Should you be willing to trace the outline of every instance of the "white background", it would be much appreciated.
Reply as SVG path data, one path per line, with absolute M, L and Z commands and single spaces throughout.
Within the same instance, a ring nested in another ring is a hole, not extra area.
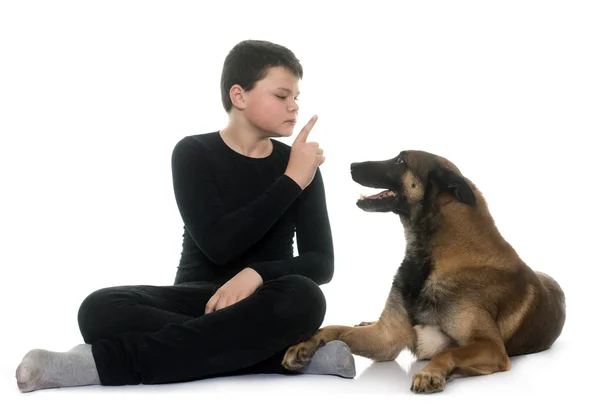
M 210 2 L 105 1 L 3 2 L 0 8 L 0 185 L 0 271 L 2 275 L 0 375 L 0 405 L 4 409 L 38 409 L 54 402 L 65 409 L 144 408 L 162 409 L 188 395 L 193 409 L 244 407 L 255 403 L 272 409 L 318 407 L 321 401 L 336 404 L 349 401 L 363 407 L 401 408 L 413 404 L 500 406 L 569 402 L 577 397 L 595 395 L 597 367 L 596 306 L 598 287 L 598 183 L 595 144 L 600 132 L 600 15 L 597 1 L 410 2 L 303 2 Z M 351 324 L 378 318 L 396 268 L 402 259 L 404 243 L 399 218 L 390 214 L 365 214 L 354 205 L 361 192 L 373 193 L 350 180 L 350 162 L 394 157 L 402 149 L 424 149 L 451 159 L 483 191 L 500 231 L 532 268 L 548 272 L 561 283 L 567 296 L 568 314 L 564 332 L 551 351 L 514 360 L 511 372 L 451 381 L 443 393 L 424 398 L 409 392 L 411 375 L 425 364 L 417 363 L 409 370 L 401 357 L 397 362 L 374 365 L 357 357 L 357 378 L 257 376 L 150 387 L 86 387 L 19 394 L 13 374 L 23 355 L 32 347 L 64 351 L 81 342 L 75 315 L 82 299 L 96 288 L 126 284 L 172 284 L 181 246 L 182 225 L 173 196 L 170 163 L 172 147 L 184 136 L 217 130 L 227 123 L 218 88 L 223 59 L 234 43 L 247 38 L 264 39 L 285 45 L 295 52 L 306 70 L 301 86 L 299 129 L 314 113 L 321 116 L 310 137 L 324 148 L 327 159 L 322 167 L 335 245 L 336 269 L 333 281 L 323 288 L 329 302 L 325 324 Z

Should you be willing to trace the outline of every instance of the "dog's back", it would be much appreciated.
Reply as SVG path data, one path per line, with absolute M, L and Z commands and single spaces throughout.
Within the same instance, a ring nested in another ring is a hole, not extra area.
M 508 356 L 527 354 L 548 350 L 561 334 L 566 318 L 565 295 L 557 281 L 547 274 L 531 269 L 502 235 L 496 226 L 483 194 L 467 177 L 463 179 L 470 186 L 477 200 L 472 207 L 461 206 L 456 203 L 449 203 L 438 211 L 444 216 L 446 236 L 444 251 L 440 264 L 448 260 L 462 262 L 463 266 L 455 267 L 451 276 L 454 279 L 464 278 L 465 291 L 469 289 L 471 284 L 477 282 L 476 290 L 486 290 L 478 297 L 481 305 L 490 307 L 490 312 L 496 313 L 496 322 Z M 469 246 L 460 247 L 461 243 Z

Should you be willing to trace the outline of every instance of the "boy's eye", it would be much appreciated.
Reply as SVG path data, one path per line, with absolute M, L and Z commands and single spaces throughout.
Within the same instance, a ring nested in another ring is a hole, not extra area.
M 276 97 L 280 99 L 284 100 L 289 96 L 284 96 L 276 95 Z M 294 97 L 294 100 L 297 101 L 298 101 L 299 98 L 298 97 Z

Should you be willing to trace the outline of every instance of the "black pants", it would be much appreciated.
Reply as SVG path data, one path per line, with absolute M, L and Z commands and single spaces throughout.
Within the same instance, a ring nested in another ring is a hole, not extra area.
M 154 384 L 191 381 L 209 377 L 255 373 L 288 373 L 280 364 L 288 347 L 310 337 L 322 324 L 326 307 L 325 299 L 318 285 L 305 277 L 290 275 L 265 283 L 250 296 L 226 308 L 204 315 L 205 305 L 220 285 L 198 282 L 167 286 L 123 286 L 104 288 L 92 293 L 82 302 L 78 315 L 79 327 L 85 342 L 92 345 L 92 351 L 102 385 Z

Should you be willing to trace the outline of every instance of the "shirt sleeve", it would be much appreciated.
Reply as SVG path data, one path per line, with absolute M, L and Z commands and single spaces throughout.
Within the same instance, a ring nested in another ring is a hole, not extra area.
M 302 192 L 301 187 L 292 179 L 283 173 L 272 185 L 253 201 L 244 207 L 225 214 L 207 159 L 202 147 L 187 139 L 181 139 L 173 150 L 171 162 L 175 200 L 184 223 L 192 238 L 204 254 L 216 264 L 225 264 L 237 258 L 263 237 L 266 233 L 283 214 Z
M 307 277 L 320 285 L 330 282 L 333 276 L 334 268 L 334 253 L 332 235 L 328 214 L 323 179 L 320 171 L 318 168 L 313 180 L 303 193 L 298 200 L 296 219 L 296 234 L 298 245 L 298 256 L 291 259 L 253 263 L 247 266 L 258 272 L 265 282 L 272 280 L 281 276 L 294 274 Z

